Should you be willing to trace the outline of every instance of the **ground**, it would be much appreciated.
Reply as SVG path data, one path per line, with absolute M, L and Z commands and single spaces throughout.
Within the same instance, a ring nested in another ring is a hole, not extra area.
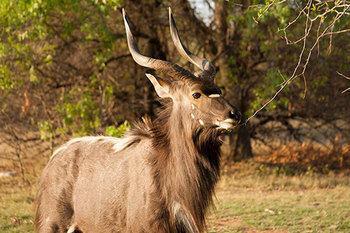
M 338 232 L 350 232 L 350 177 L 344 173 L 336 174 L 331 172 L 322 175 L 311 173 L 306 173 L 293 175 L 277 174 L 273 168 L 261 169 L 261 165 L 251 161 L 236 164 L 226 170 L 217 188 L 215 202 L 215 206 L 210 209 L 208 217 L 208 231 L 212 233 L 245 232 Z M 36 175 L 26 177 L 31 182 L 30 186 L 19 176 L 0 178 L 0 232 L 33 232 L 34 199 L 36 190 Z
M 329 174 L 327 176 L 323 175 L 301 175 L 296 176 L 272 175 L 260 177 L 248 177 L 236 179 L 233 177 L 225 177 L 218 187 L 216 207 L 211 213 L 209 220 L 210 232 L 302 232 L 350 232 L 350 194 L 349 177 Z

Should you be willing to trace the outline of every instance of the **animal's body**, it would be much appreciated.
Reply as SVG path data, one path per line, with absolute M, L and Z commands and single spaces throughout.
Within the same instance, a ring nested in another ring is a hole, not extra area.
M 203 232 L 205 228 L 205 214 L 208 206 L 211 202 L 215 184 L 219 177 L 221 135 L 234 127 L 234 123 L 239 120 L 239 113 L 221 97 L 219 90 L 209 76 L 197 77 L 178 66 L 166 62 L 153 59 L 152 64 L 146 63 L 143 55 L 139 54 L 128 25 L 128 18 L 124 15 L 130 50 L 136 62 L 141 65 L 161 71 L 169 75 L 169 78 L 159 78 L 152 75 L 147 75 L 159 96 L 166 99 L 162 109 L 153 120 L 146 118 L 139 122 L 121 139 L 100 136 L 94 137 L 84 137 L 71 140 L 56 150 L 43 172 L 40 183 L 36 221 L 38 232 L 138 232 Z M 212 73 L 212 67 L 203 62 L 203 74 Z M 176 45 L 177 32 L 173 21 L 170 21 L 173 36 Z M 182 44 L 178 40 L 177 48 L 181 50 Z

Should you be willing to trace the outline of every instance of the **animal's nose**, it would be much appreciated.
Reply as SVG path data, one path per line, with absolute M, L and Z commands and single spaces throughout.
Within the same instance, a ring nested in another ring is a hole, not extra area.
M 229 117 L 237 122 L 240 122 L 241 120 L 242 115 L 241 114 L 238 110 L 234 109 L 232 109 L 229 113 Z

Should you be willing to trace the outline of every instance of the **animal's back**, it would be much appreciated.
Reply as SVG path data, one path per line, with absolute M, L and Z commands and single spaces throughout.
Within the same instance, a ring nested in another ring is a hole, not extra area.
M 144 227 L 138 219 L 147 217 L 146 210 L 141 208 L 149 201 L 145 191 L 151 188 L 149 169 L 147 165 L 148 144 L 147 140 L 137 142 L 130 146 L 130 139 L 119 139 L 108 137 L 83 137 L 85 138 L 74 139 L 60 147 L 49 162 L 43 172 L 40 183 L 37 212 L 37 225 L 39 232 L 67 232 L 70 226 L 77 225 L 82 232 L 138 232 Z

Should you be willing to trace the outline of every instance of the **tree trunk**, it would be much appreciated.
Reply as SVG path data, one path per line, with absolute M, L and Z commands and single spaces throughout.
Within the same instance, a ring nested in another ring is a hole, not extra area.
M 234 138 L 236 139 L 234 147 L 233 152 L 230 157 L 235 161 L 239 161 L 245 159 L 250 158 L 254 155 L 252 153 L 251 138 L 247 126 L 242 126 L 238 129 L 237 136 Z
M 230 80 L 228 79 L 230 72 L 230 68 L 228 62 L 228 52 L 230 49 L 227 40 L 228 27 L 227 20 L 227 14 L 228 2 L 221 0 L 215 3 L 214 21 L 215 23 L 215 40 L 217 47 L 217 53 L 219 56 L 217 60 L 217 64 L 219 68 L 219 78 L 220 79 L 216 80 L 217 84 L 226 88 L 229 88 L 231 84 Z
M 239 76 L 237 79 L 237 86 L 234 86 L 234 80 L 229 80 L 235 67 L 230 67 L 232 66 L 239 65 L 239 63 L 229 65 L 228 61 L 230 55 L 239 53 L 235 49 L 235 47 L 229 44 L 230 38 L 233 40 L 240 37 L 235 34 L 239 32 L 233 30 L 229 30 L 227 21 L 229 5 L 228 1 L 220 0 L 215 3 L 214 22 L 215 20 L 215 38 L 217 46 L 217 53 L 218 55 L 217 64 L 219 68 L 219 75 L 220 77 L 217 81 L 218 85 L 228 90 L 229 90 L 226 96 L 233 104 L 239 107 L 244 116 L 249 104 L 245 94 L 237 95 L 237 93 L 243 93 L 244 87 L 244 80 L 241 80 Z M 241 125 L 236 133 L 230 137 L 230 145 L 231 149 L 230 158 L 232 160 L 239 160 L 252 157 L 253 153 L 252 154 L 251 138 L 248 125 Z M 239 44 L 238 40 L 235 44 Z M 240 91 L 234 91 L 235 89 Z M 244 122 L 245 119 L 241 120 Z

